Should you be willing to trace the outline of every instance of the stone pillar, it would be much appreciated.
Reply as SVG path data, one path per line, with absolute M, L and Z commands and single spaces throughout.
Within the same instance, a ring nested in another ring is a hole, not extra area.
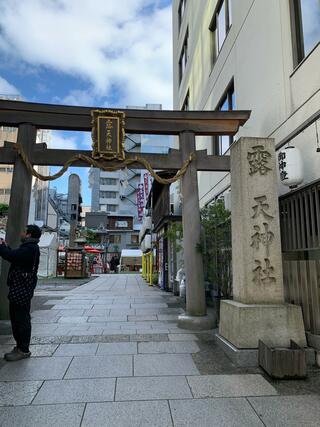
M 6 233 L 6 240 L 11 248 L 17 248 L 20 244 L 20 240 L 21 234 L 24 230 L 27 224 L 30 202 L 32 179 L 31 174 L 20 157 L 17 157 L 14 167 L 12 181 Z M 0 319 L 4 320 L 9 318 L 8 302 L 7 297 L 8 292 L 7 283 L 7 278 L 9 266 L 8 262 L 2 260 L 1 266 L 0 285 Z M 37 129 L 33 126 L 29 124 L 21 124 L 19 127 L 17 142 L 21 144 L 25 152 L 30 155 L 33 145 L 36 141 L 36 137 Z
M 198 189 L 197 170 L 196 162 L 192 161 L 182 179 L 182 192 L 183 202 L 182 206 L 183 222 L 183 239 L 184 261 L 184 267 L 186 279 L 186 313 L 179 316 L 178 323 L 180 327 L 187 329 L 202 330 L 213 328 L 213 320 L 206 313 L 206 307 L 202 256 L 197 246 L 200 242 L 200 218 Z M 195 133 L 187 131 L 180 134 L 180 147 L 183 162 L 187 160 L 191 153 L 195 152 Z
M 305 346 L 306 342 L 301 307 L 284 303 L 284 296 L 278 201 L 277 179 L 274 140 L 259 138 L 242 138 L 231 146 L 232 233 L 233 301 L 227 300 L 221 303 L 219 334 L 238 348 L 257 348 L 259 339 L 274 346 L 289 346 L 291 338 L 301 346 Z

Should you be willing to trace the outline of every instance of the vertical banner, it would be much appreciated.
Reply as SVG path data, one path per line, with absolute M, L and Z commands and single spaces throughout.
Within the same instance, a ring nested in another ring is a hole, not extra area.
M 142 221 L 143 216 L 144 202 L 144 185 L 143 183 L 139 183 L 137 189 L 137 204 L 138 220 L 141 221 Z
M 146 201 L 147 201 L 149 193 L 149 175 L 151 175 L 147 172 L 146 174 L 145 172 L 143 176 L 144 184 L 145 197 Z

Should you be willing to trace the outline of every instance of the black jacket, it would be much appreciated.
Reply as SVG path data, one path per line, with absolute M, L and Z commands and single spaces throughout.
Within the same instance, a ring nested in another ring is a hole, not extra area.
M 8 278 L 13 270 L 23 271 L 27 273 L 34 271 L 35 281 L 35 286 L 37 279 L 37 274 L 39 263 L 40 256 L 40 252 L 38 244 L 39 240 L 30 238 L 26 240 L 26 242 L 22 243 L 19 248 L 14 250 L 4 244 L 0 245 L 0 256 L 11 263 Z

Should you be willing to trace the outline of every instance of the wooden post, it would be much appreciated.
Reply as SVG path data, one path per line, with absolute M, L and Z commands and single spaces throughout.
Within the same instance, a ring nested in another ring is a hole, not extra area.
M 183 238 L 184 260 L 184 267 L 186 278 L 186 314 L 179 316 L 179 326 L 188 329 L 209 329 L 213 326 L 213 322 L 206 314 L 206 307 L 204 281 L 202 256 L 197 247 L 200 242 L 200 218 L 198 189 L 197 170 L 196 162 L 192 161 L 182 179 L 183 213 Z M 188 131 L 180 133 L 180 146 L 183 162 L 189 158 L 190 154 L 196 152 L 195 139 L 195 133 Z
M 20 243 L 20 236 L 27 224 L 29 210 L 31 190 L 32 178 L 31 174 L 20 157 L 16 157 L 13 174 L 10 199 L 6 232 L 6 240 L 11 248 L 17 248 Z M 9 266 L 8 262 L 2 260 L 1 264 L 0 285 L 0 319 L 4 320 L 9 319 L 9 315 L 7 295 L 8 291 L 7 286 L 7 277 Z M 36 141 L 36 136 L 37 130 L 35 126 L 26 123 L 20 125 L 18 132 L 17 143 L 21 144 L 26 154 L 29 156 Z

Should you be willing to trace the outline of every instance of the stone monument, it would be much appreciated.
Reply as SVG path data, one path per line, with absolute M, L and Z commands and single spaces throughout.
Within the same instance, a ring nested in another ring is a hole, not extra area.
M 232 234 L 233 300 L 225 300 L 221 302 L 219 335 L 238 349 L 257 349 L 259 339 L 272 346 L 278 346 L 289 347 L 291 339 L 301 346 L 306 346 L 306 341 L 301 309 L 299 305 L 285 304 L 283 284 L 278 199 L 275 148 L 273 139 L 253 138 L 241 138 L 231 146 Z

